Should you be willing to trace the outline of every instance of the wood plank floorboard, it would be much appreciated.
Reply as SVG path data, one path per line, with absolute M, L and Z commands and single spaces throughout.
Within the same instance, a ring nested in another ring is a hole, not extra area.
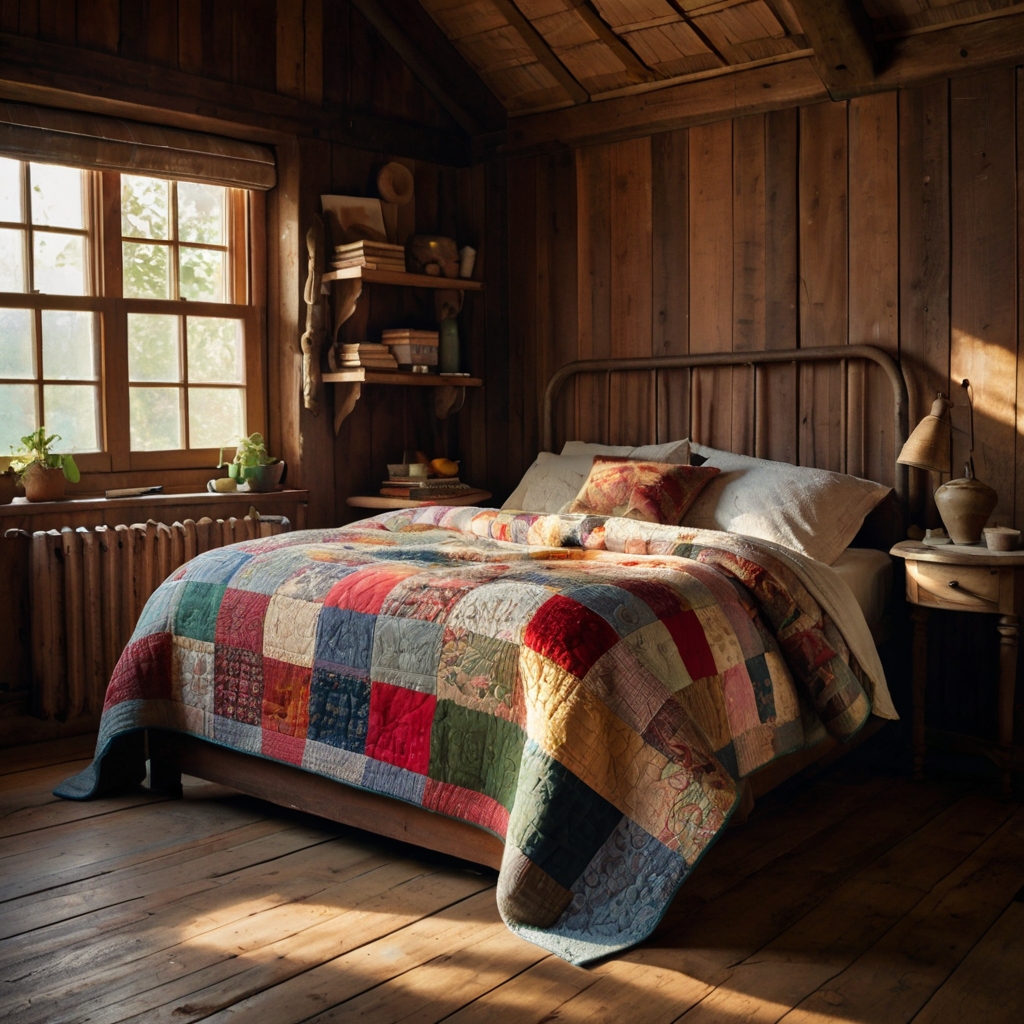
M 0 766 L 0 1019 L 27 1024 L 155 1024 L 360 1021 L 474 1024 L 492 1021 L 681 1024 L 842 1024 L 941 1024 L 1018 1022 L 1024 1012 L 1020 970 L 1024 947 L 1024 806 L 996 799 L 994 785 L 944 778 L 916 784 L 849 758 L 812 780 L 796 781 L 763 799 L 744 826 L 728 830 L 683 886 L 655 934 L 641 946 L 585 969 L 570 965 L 507 931 L 494 904 L 494 872 L 240 796 L 222 787 L 187 779 L 185 799 L 169 802 L 146 792 L 87 803 L 56 802 L 49 791 L 92 751 L 88 738 L 76 737 L 20 749 Z

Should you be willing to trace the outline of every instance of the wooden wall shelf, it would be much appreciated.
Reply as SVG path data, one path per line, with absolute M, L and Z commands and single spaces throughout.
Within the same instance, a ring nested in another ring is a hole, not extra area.
M 451 278 L 403 272 L 370 269 L 363 267 L 350 267 L 326 272 L 322 276 L 322 281 L 327 282 L 359 280 L 374 283 L 410 287 L 468 291 L 482 291 L 486 287 L 483 282 L 465 278 Z
M 438 390 L 434 393 L 435 413 L 440 420 L 460 410 L 465 400 L 465 387 L 483 387 L 481 378 L 397 371 L 375 371 L 360 367 L 322 374 L 322 381 L 335 385 L 335 412 L 334 425 L 335 435 L 339 432 L 341 425 L 354 408 L 361 395 L 363 383 L 396 386 L 434 387 Z

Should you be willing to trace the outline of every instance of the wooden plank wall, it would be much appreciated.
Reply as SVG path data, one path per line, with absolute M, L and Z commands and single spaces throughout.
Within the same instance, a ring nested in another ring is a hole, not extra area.
M 977 473 L 999 491 L 996 520 L 1024 527 L 1024 385 L 1024 359 L 1020 359 L 1024 295 L 1024 72 L 1008 68 L 907 90 L 744 117 L 618 143 L 586 146 L 557 155 L 517 158 L 508 166 L 510 352 L 506 487 L 512 486 L 536 454 L 541 390 L 550 371 L 571 358 L 746 350 L 871 343 L 900 358 L 911 380 L 911 421 L 925 414 L 936 391 L 954 392 L 954 464 L 961 467 L 967 455 L 967 411 L 959 380 L 966 375 L 974 384 Z M 839 370 L 776 367 L 754 376 L 748 369 L 665 375 L 654 396 L 644 381 L 626 380 L 616 393 L 596 378 L 567 393 L 559 413 L 562 436 L 631 443 L 684 435 L 692 406 L 694 436 L 705 443 L 751 454 L 755 454 L 893 481 L 895 459 L 887 384 L 875 370 Z M 913 481 L 922 499 L 930 490 L 927 480 Z

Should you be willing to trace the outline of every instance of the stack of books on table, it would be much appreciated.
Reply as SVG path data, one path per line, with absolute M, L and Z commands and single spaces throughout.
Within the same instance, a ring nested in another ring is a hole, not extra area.
M 447 477 L 423 478 L 403 477 L 384 481 L 380 492 L 382 496 L 402 498 L 413 500 L 437 500 L 464 494 L 474 490 L 470 485 L 460 482 L 457 478 Z
M 384 242 L 363 240 L 335 246 L 332 269 L 342 269 L 352 267 L 363 267 L 371 269 L 405 272 L 405 252 L 403 246 Z

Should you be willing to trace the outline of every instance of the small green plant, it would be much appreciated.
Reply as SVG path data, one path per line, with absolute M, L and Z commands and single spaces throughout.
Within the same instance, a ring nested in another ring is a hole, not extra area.
M 21 438 L 21 450 L 14 452 L 10 466 L 19 476 L 23 476 L 28 468 L 36 464 L 46 469 L 60 468 L 68 482 L 77 483 L 80 479 L 80 473 L 72 455 L 67 453 L 58 453 L 51 450 L 51 446 L 62 438 L 58 434 L 47 435 L 45 427 L 41 426 L 34 432 Z
M 267 451 L 264 439 L 260 433 L 256 432 L 245 438 L 239 438 L 234 458 L 229 465 L 229 476 L 243 481 L 247 475 L 247 471 L 255 467 L 269 465 L 276 461 Z M 222 468 L 225 464 L 223 457 L 224 449 L 230 445 L 221 446 L 217 468 Z

